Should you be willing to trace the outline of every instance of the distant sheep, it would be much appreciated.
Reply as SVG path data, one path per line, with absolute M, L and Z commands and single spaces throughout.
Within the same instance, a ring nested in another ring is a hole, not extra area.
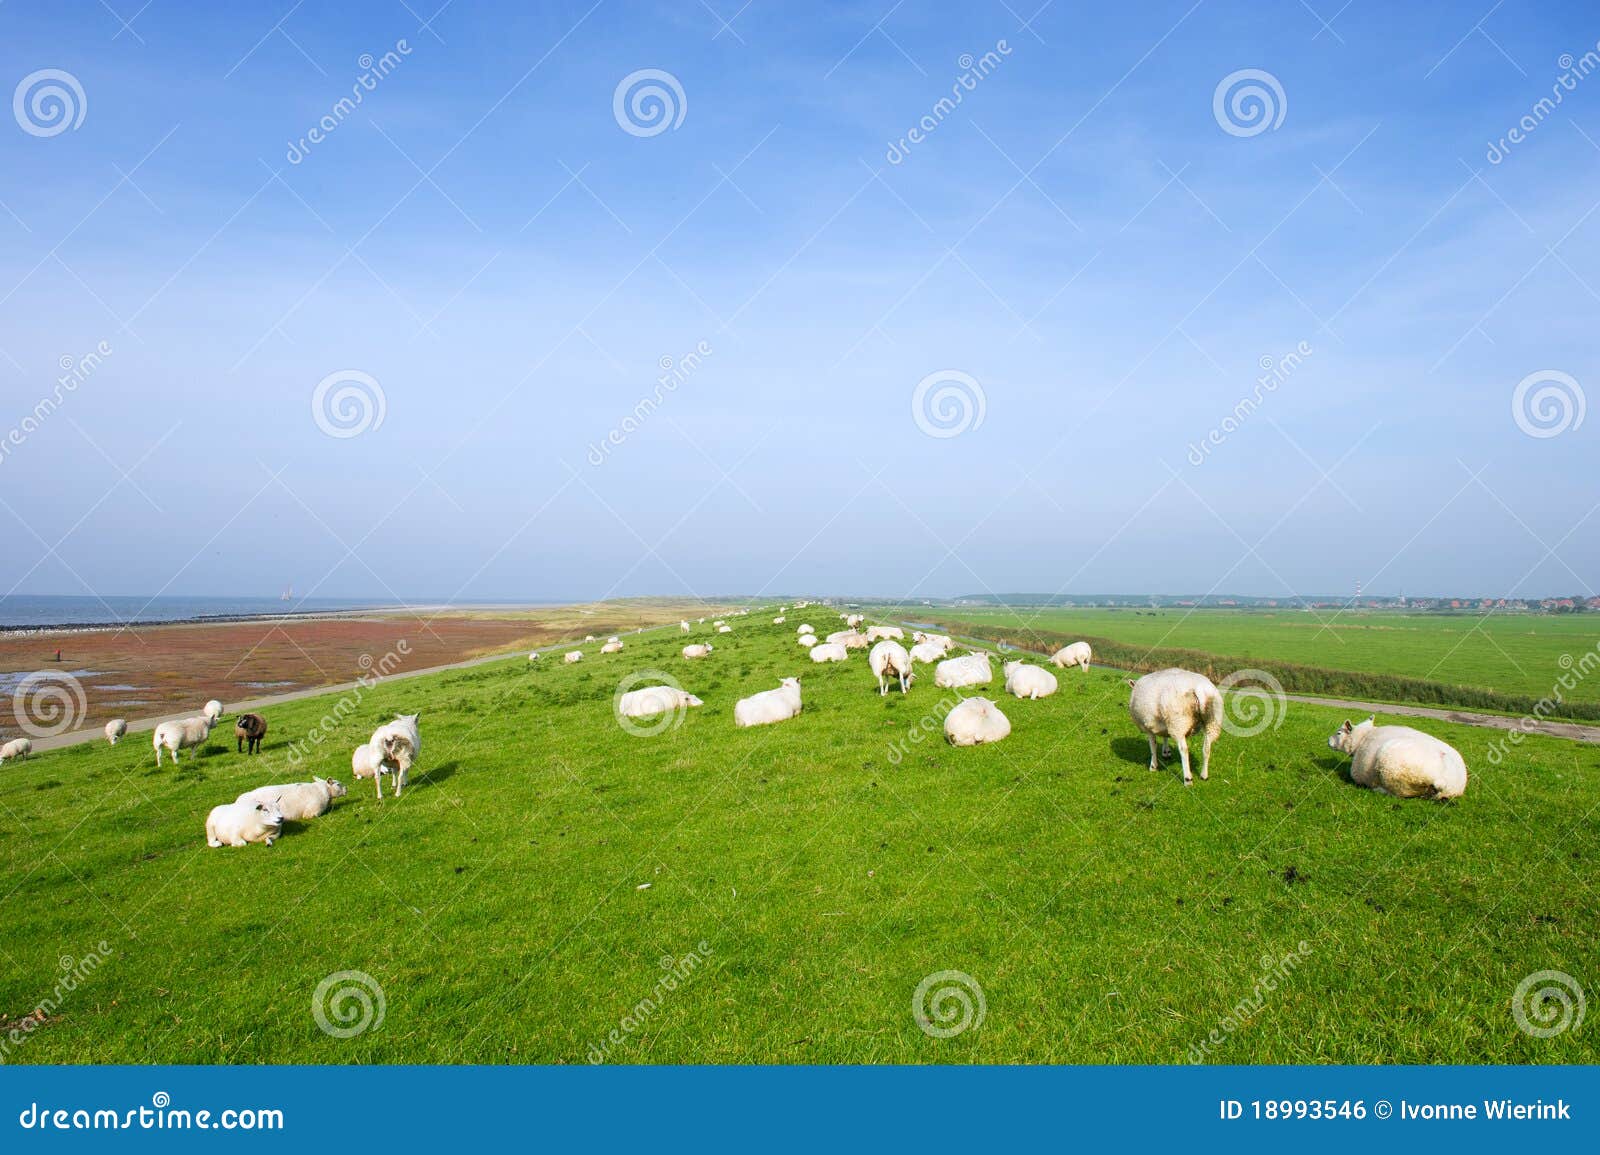
M 871 644 L 866 634 L 856 631 L 849 631 L 838 640 L 849 649 L 867 649 Z
M 914 645 L 910 652 L 912 659 L 916 662 L 927 664 L 935 663 L 943 659 L 947 653 L 947 648 L 942 644 L 925 641 Z
M 993 701 L 978 696 L 964 699 L 949 711 L 945 718 L 944 729 L 947 740 L 954 746 L 969 746 L 999 741 L 1011 733 L 1010 722 Z
M 236 742 L 236 752 L 247 750 L 251 754 L 258 753 L 262 742 L 268 731 L 268 723 L 262 715 L 254 713 L 237 715 L 235 728 Z
M 706 657 L 712 653 L 714 648 L 711 643 L 698 643 L 683 647 L 682 656 L 686 659 L 698 659 Z
M 783 678 L 777 689 L 760 692 L 736 703 L 734 712 L 735 726 L 744 727 L 776 723 L 793 718 L 801 712 L 802 704 L 799 678 Z
M 1005 677 L 1005 690 L 1020 699 L 1035 700 L 1055 694 L 1059 686 L 1056 677 L 1047 670 L 1017 660 L 1004 665 L 1002 671 Z
M 283 813 L 275 801 L 249 803 L 241 802 L 219 805 L 211 810 L 206 821 L 207 846 L 213 847 L 230 846 L 241 847 L 253 842 L 260 842 L 270 847 L 281 833 Z
M 702 700 L 688 692 L 676 687 L 658 685 L 644 687 L 624 693 L 617 704 L 617 713 L 623 717 L 636 718 L 647 717 L 703 705 Z
M 530 652 L 528 656 L 528 661 L 533 662 L 539 660 L 540 656 L 539 652 L 536 650 Z
M 164 749 L 171 752 L 173 763 L 178 763 L 180 749 L 200 746 L 205 743 L 214 724 L 214 720 L 208 713 L 177 721 L 162 722 L 154 728 L 152 739 L 153 747 L 156 754 L 158 767 L 162 764 L 162 753 Z
M 988 684 L 994 678 L 989 657 L 986 653 L 970 653 L 963 656 L 940 661 L 935 668 L 935 686 L 942 688 L 953 688 L 974 685 Z
M 691 628 L 690 623 L 686 620 L 681 620 L 679 624 L 680 633 L 687 634 L 691 632 Z
M 726 625 L 724 620 L 719 619 L 712 622 L 713 628 L 720 628 Z
M 1386 725 L 1377 727 L 1372 716 L 1355 727 L 1347 720 L 1328 741 L 1329 747 L 1352 756 L 1351 779 L 1359 785 L 1400 798 L 1455 799 L 1465 794 L 1468 775 L 1462 756 L 1456 749 L 1439 739 L 1410 727 Z
M 10 760 L 21 760 L 30 755 L 32 750 L 31 742 L 27 737 L 13 739 L 0 747 L 0 763 Z
M 818 644 L 818 640 L 814 634 L 800 634 L 797 640 L 801 646 L 809 648 Z
M 864 615 L 858 614 L 849 614 L 845 616 L 846 624 L 852 629 L 859 627 L 864 621 Z
M 206 702 L 202 709 L 202 714 L 210 718 L 213 726 L 219 722 L 224 711 L 222 703 L 219 700 L 213 699 Z
M 566 653 L 563 658 L 564 663 L 571 664 L 579 662 L 583 659 L 583 654 L 581 650 L 574 650 Z
M 779 615 L 772 620 L 772 624 L 777 625 L 781 625 L 785 623 L 786 619 L 784 615 Z
M 725 624 L 718 627 L 717 628 L 716 632 L 720 634 L 727 634 L 732 632 L 732 627 Z
M 873 646 L 869 654 L 869 666 L 877 679 L 881 696 L 887 695 L 890 676 L 894 677 L 898 682 L 901 693 L 905 694 L 914 678 L 911 656 L 902 645 L 892 639 L 884 639 Z
M 811 661 L 821 663 L 826 662 L 845 661 L 849 658 L 848 651 L 845 645 L 841 643 L 828 642 L 814 645 L 810 649 L 809 654 Z
M 1158 770 L 1157 737 L 1162 738 L 1163 752 L 1168 739 L 1177 742 L 1181 760 L 1184 785 L 1192 786 L 1188 739 L 1197 729 L 1203 733 L 1201 780 L 1207 779 L 1211 750 L 1220 732 L 1224 715 L 1223 697 L 1215 685 L 1202 674 L 1170 667 L 1129 681 L 1132 691 L 1129 708 L 1133 721 L 1147 737 L 1150 749 L 1150 771 Z
M 813 628 L 810 624 L 802 624 L 797 629 L 797 634 L 814 634 L 815 632 Z
M 1065 646 L 1051 656 L 1050 661 L 1056 666 L 1062 668 L 1072 665 L 1077 665 L 1086 673 L 1089 669 L 1092 656 L 1092 651 L 1088 642 L 1078 641 Z
M 592 643 L 598 640 L 595 635 L 590 634 L 586 635 L 584 639 L 585 643 Z
M 918 643 L 931 643 L 941 645 L 947 649 L 953 646 L 953 639 L 948 635 L 916 631 L 913 635 L 913 642 Z
M 621 652 L 625 646 L 620 640 L 608 642 L 601 647 L 601 654 L 607 654 Z
M 125 719 L 117 718 L 109 721 L 105 724 L 104 732 L 109 744 L 114 745 L 127 733 L 127 723 Z
M 277 803 L 283 820 L 292 821 L 303 821 L 323 815 L 331 808 L 333 799 L 348 794 L 347 788 L 336 779 L 313 778 L 312 782 L 265 786 L 240 794 L 235 804 Z
M 905 636 L 903 628 L 891 626 L 872 626 L 867 629 L 866 634 L 869 643 L 887 639 L 903 640 Z

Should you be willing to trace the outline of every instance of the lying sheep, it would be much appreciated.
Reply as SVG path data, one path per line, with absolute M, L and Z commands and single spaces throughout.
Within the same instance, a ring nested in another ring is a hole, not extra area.
M 798 636 L 797 641 L 801 646 L 809 648 L 817 644 L 818 640 L 814 634 L 802 634 Z
M 972 685 L 988 684 L 992 679 L 992 669 L 988 654 L 973 652 L 957 658 L 950 658 L 939 662 L 935 669 L 935 686 L 942 688 L 953 688 Z
M 872 626 L 867 629 L 866 636 L 869 642 L 873 642 L 888 639 L 903 640 L 905 635 L 902 628 L 891 626 Z
M 797 629 L 797 634 L 802 635 L 816 633 L 810 624 L 802 624 Z
M 713 652 L 714 646 L 709 643 L 700 643 L 686 646 L 682 648 L 682 657 L 686 659 L 698 659 L 706 657 Z
M 802 711 L 800 679 L 791 677 L 783 679 L 777 689 L 760 692 L 736 703 L 734 712 L 735 726 L 744 727 L 776 723 L 795 717 Z
M 1008 736 L 1011 730 L 1010 722 L 993 701 L 978 697 L 963 698 L 945 717 L 944 730 L 947 740 L 954 746 L 970 746 L 998 741 Z
M 777 625 L 781 625 L 785 623 L 786 619 L 784 615 L 779 615 L 772 620 L 772 624 Z
M 617 704 L 617 712 L 621 717 L 641 718 L 703 705 L 702 700 L 688 692 L 676 687 L 659 685 L 643 687 L 624 693 Z
M 598 640 L 594 634 L 590 634 L 585 636 L 584 641 L 586 643 L 592 643 Z
M 623 651 L 624 645 L 620 640 L 615 640 L 608 642 L 601 647 L 601 654 L 609 654 Z
M 240 847 L 252 842 L 261 842 L 270 847 L 281 833 L 283 814 L 276 802 L 264 801 L 251 803 L 241 802 L 219 805 L 211 810 L 206 821 L 207 845 L 211 847 L 231 846 Z
M 871 644 L 866 634 L 856 631 L 847 632 L 840 640 L 840 644 L 845 645 L 847 649 L 867 649 Z
M 941 645 L 947 649 L 953 646 L 953 639 L 948 635 L 916 631 L 913 635 L 913 642 L 918 643 L 929 643 Z
M 1051 656 L 1050 661 L 1059 668 L 1064 668 L 1070 665 L 1077 665 L 1086 673 L 1089 669 L 1092 656 L 1092 651 L 1088 642 L 1078 641 L 1065 646 Z
M 31 754 L 31 742 L 27 737 L 13 739 L 0 747 L 0 763 L 10 760 L 22 760 Z
M 942 644 L 929 641 L 915 643 L 910 652 L 913 661 L 928 664 L 935 663 L 943 659 L 947 653 L 947 647 Z
M 160 723 L 153 731 L 153 747 L 156 754 L 158 767 L 162 764 L 162 749 L 171 751 L 173 763 L 179 763 L 179 749 L 202 746 L 206 741 L 215 721 L 208 713 L 191 718 Z
M 219 700 L 213 699 L 206 702 L 202 709 L 202 714 L 210 718 L 213 727 L 219 722 L 224 711 L 222 703 Z
M 333 799 L 347 795 L 347 788 L 335 779 L 314 778 L 311 782 L 266 786 L 242 793 L 236 800 L 236 804 L 277 803 L 282 819 L 288 821 L 302 821 L 321 816 L 331 808 Z
M 719 620 L 714 620 L 712 624 L 714 629 L 723 627 L 726 624 L 724 620 L 718 619 Z
M 1220 732 L 1224 715 L 1223 698 L 1215 685 L 1202 674 L 1170 667 L 1128 682 L 1132 689 L 1129 708 L 1133 721 L 1146 734 L 1150 749 L 1150 771 L 1158 769 L 1157 737 L 1162 738 L 1163 753 L 1168 739 L 1175 741 L 1179 749 L 1185 786 L 1193 785 L 1187 738 L 1197 730 L 1204 731 L 1201 780 L 1207 779 L 1211 749 Z
M 811 660 L 818 663 L 840 661 L 846 661 L 848 657 L 847 647 L 842 643 L 827 642 L 810 646 L 809 655 Z
M 881 696 L 888 694 L 888 676 L 893 675 L 898 681 L 901 692 L 905 694 L 914 678 L 911 655 L 895 640 L 885 639 L 873 646 L 869 654 L 869 666 L 877 679 Z
M 580 662 L 583 658 L 583 654 L 581 650 L 568 651 L 564 656 L 563 661 L 568 664 Z
M 716 632 L 720 634 L 727 634 L 732 632 L 732 627 L 725 624 L 717 627 Z
M 1020 699 L 1036 700 L 1056 693 L 1058 686 L 1057 679 L 1049 671 L 1017 660 L 1004 665 L 1002 671 L 1005 678 L 1005 690 Z
M 109 744 L 114 745 L 127 733 L 127 723 L 125 719 L 117 718 L 109 721 L 105 724 L 104 732 Z
M 268 731 L 267 721 L 262 715 L 254 713 L 237 715 L 235 728 L 236 740 L 236 752 L 244 750 L 248 747 L 248 753 L 253 754 L 258 753 L 262 742 Z
M 1439 739 L 1410 727 L 1390 725 L 1374 726 L 1375 717 L 1370 717 L 1355 727 L 1347 720 L 1328 741 L 1329 747 L 1352 756 L 1350 778 L 1359 785 L 1400 798 L 1454 799 L 1464 795 L 1468 775 L 1462 756 L 1456 749 Z

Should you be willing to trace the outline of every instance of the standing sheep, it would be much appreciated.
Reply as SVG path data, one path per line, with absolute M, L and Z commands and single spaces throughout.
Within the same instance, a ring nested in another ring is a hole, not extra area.
M 1148 739 L 1150 751 L 1150 771 L 1158 770 L 1157 737 L 1176 741 L 1179 750 L 1185 787 L 1193 784 L 1187 738 L 1197 730 L 1203 731 L 1201 779 L 1207 779 L 1211 749 L 1220 733 L 1224 715 L 1223 698 L 1216 686 L 1204 675 L 1170 667 L 1128 682 L 1132 689 L 1129 706 L 1131 718 Z
M 13 739 L 0 747 L 0 763 L 10 760 L 22 760 L 31 754 L 31 742 L 27 737 Z
M 1359 785 L 1400 798 L 1454 799 L 1464 795 L 1468 777 L 1463 758 L 1455 748 L 1435 737 L 1406 726 L 1374 726 L 1375 717 L 1370 717 L 1355 727 L 1347 720 L 1328 741 L 1329 747 L 1352 756 L 1351 779 Z
M 1065 646 L 1052 655 L 1050 661 L 1059 668 L 1064 668 L 1070 665 L 1078 665 L 1082 671 L 1087 672 L 1089 668 L 1092 656 L 1091 646 L 1087 642 L 1079 641 Z
M 258 754 L 262 742 L 268 731 L 267 721 L 262 715 L 254 713 L 237 715 L 235 728 L 236 742 L 236 752 L 247 749 L 250 754 Z
M 127 733 L 127 723 L 125 719 L 118 718 L 108 721 L 105 726 L 104 732 L 109 744 L 114 746 Z
M 734 710 L 735 726 L 744 727 L 776 723 L 798 716 L 802 709 L 800 682 L 798 678 L 783 678 L 778 689 L 761 692 L 737 702 Z
M 1008 736 L 1011 730 L 1010 722 L 993 701 L 978 697 L 963 698 L 945 717 L 944 730 L 947 740 L 954 746 L 970 746 L 998 741 Z
M 1006 664 L 1001 668 L 1005 678 L 1005 690 L 1020 699 L 1036 700 L 1056 693 L 1058 686 L 1057 678 L 1046 670 L 1017 660 Z
M 160 723 L 153 731 L 153 744 L 158 766 L 162 765 L 162 749 L 170 751 L 175 765 L 179 760 L 179 749 L 202 746 L 208 738 L 214 722 L 210 715 L 204 714 L 191 718 Z
M 914 677 L 911 657 L 902 645 L 893 640 L 885 639 L 873 646 L 869 653 L 869 666 L 877 679 L 881 697 L 888 693 L 888 679 L 891 674 L 897 679 L 902 694 L 906 693 Z
M 219 722 L 224 711 L 222 702 L 213 698 L 205 703 L 202 710 L 202 714 L 209 717 L 213 726 Z
M 395 774 L 395 798 L 400 797 L 409 772 L 420 749 L 420 738 L 417 715 L 399 716 L 393 721 L 378 728 L 366 744 L 355 749 L 352 756 L 352 771 L 356 778 L 370 778 L 374 780 L 378 799 L 382 800 L 381 780 L 383 773 Z
M 988 684 L 993 676 L 988 654 L 974 652 L 963 656 L 940 661 L 935 668 L 935 685 L 941 688 L 954 688 L 972 685 Z

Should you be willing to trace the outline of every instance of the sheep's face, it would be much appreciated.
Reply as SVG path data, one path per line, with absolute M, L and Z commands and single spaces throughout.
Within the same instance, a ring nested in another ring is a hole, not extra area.
M 800 678 L 792 677 L 782 679 L 780 686 L 786 688 L 791 688 L 797 691 L 800 689 Z
M 264 826 L 275 828 L 282 826 L 284 819 L 279 802 L 275 801 L 258 803 L 254 807 L 256 820 Z
M 321 781 L 329 793 L 330 797 L 341 797 L 347 795 L 348 791 L 346 787 L 337 780 L 329 779 L 321 779 Z
M 1353 753 L 1374 723 L 1371 718 L 1354 727 L 1347 719 L 1336 733 L 1328 739 L 1328 747 L 1348 754 Z
M 685 707 L 697 707 L 703 705 L 703 701 L 691 693 L 685 692 L 680 692 L 680 706 Z

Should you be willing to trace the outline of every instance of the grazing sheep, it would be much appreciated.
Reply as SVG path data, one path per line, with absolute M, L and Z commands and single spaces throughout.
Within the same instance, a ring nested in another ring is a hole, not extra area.
M 817 644 L 818 640 L 814 634 L 800 634 L 797 640 L 801 646 L 809 648 Z
M 258 753 L 262 742 L 268 731 L 267 720 L 261 715 L 253 713 L 237 715 L 235 728 L 236 740 L 236 752 L 247 749 L 250 754 Z
M 1410 727 L 1390 725 L 1374 726 L 1375 717 L 1370 717 L 1355 727 L 1347 720 L 1328 741 L 1329 747 L 1352 756 L 1351 779 L 1359 785 L 1400 798 L 1454 799 L 1464 795 L 1468 775 L 1462 756 L 1456 749 L 1439 739 Z
M 970 746 L 998 741 L 1008 736 L 1011 730 L 1010 722 L 993 701 L 978 697 L 963 698 L 945 717 L 944 730 L 947 740 L 954 746 Z
M 903 640 L 905 636 L 902 628 L 891 626 L 874 626 L 867 629 L 866 635 L 869 642 L 873 642 L 888 639 Z
M 22 760 L 31 754 L 31 741 L 27 738 L 16 738 L 0 746 L 0 763 L 10 760 Z
M 105 724 L 104 732 L 109 744 L 114 745 L 127 733 L 127 723 L 125 719 L 117 718 L 109 721 Z
M 957 658 L 950 658 L 939 662 L 935 669 L 935 686 L 942 688 L 953 688 L 965 686 L 988 684 L 992 679 L 992 669 L 988 654 L 973 652 Z
M 913 661 L 926 664 L 938 662 L 946 656 L 948 650 L 945 645 L 925 640 L 914 645 L 910 652 Z
M 270 801 L 236 802 L 217 806 L 210 811 L 206 823 L 207 845 L 211 847 L 231 846 L 242 847 L 251 842 L 261 842 L 270 847 L 281 833 L 283 814 L 276 802 Z
M 214 727 L 219 721 L 224 711 L 222 702 L 213 698 L 205 703 L 202 710 L 202 714 L 210 718 Z
M 610 641 L 603 645 L 600 652 L 603 654 L 609 654 L 623 651 L 624 645 L 619 639 L 614 641 Z
M 702 705 L 702 699 L 677 687 L 658 685 L 644 687 L 623 693 L 617 705 L 617 711 L 622 717 L 637 718 L 646 717 Z
M 682 647 L 682 657 L 686 659 L 698 659 L 706 657 L 712 653 L 714 649 L 713 645 L 709 643 L 699 643 Z
M 1089 670 L 1092 654 L 1091 646 L 1087 642 L 1079 641 L 1065 646 L 1051 656 L 1050 661 L 1059 668 L 1064 668 L 1070 665 L 1078 665 L 1085 673 Z
M 1002 671 L 1005 677 L 1005 690 L 1020 699 L 1035 700 L 1055 694 L 1059 686 L 1056 677 L 1047 670 L 1017 660 L 1004 665 Z
M 847 626 L 853 630 L 863 624 L 864 620 L 864 615 L 858 614 L 850 614 L 845 616 Z
M 679 624 L 680 633 L 687 634 L 691 632 L 691 628 L 690 623 L 686 620 L 681 620 Z
M 818 663 L 840 661 L 846 661 L 848 657 L 848 651 L 845 645 L 841 643 L 826 642 L 810 647 L 809 655 L 811 660 Z
M 797 634 L 802 635 L 815 633 L 814 628 L 809 624 L 802 624 L 797 629 Z
M 1132 689 L 1129 708 L 1133 721 L 1146 734 L 1150 749 L 1150 771 L 1158 768 L 1157 737 L 1162 738 L 1163 751 L 1169 738 L 1178 744 L 1185 786 L 1192 786 L 1188 739 L 1197 729 L 1203 731 L 1201 779 L 1207 779 L 1211 749 L 1220 732 L 1224 716 L 1223 697 L 1214 684 L 1202 674 L 1170 667 L 1128 682 Z
M 777 625 L 781 625 L 785 623 L 786 619 L 784 615 L 779 615 L 772 620 L 772 624 Z
M 314 778 L 311 782 L 266 786 L 242 793 L 236 800 L 236 804 L 276 803 L 284 821 L 303 821 L 323 815 L 330 809 L 334 798 L 345 796 L 348 792 L 344 785 L 334 779 Z
M 736 726 L 745 727 L 775 723 L 790 719 L 798 715 L 802 709 L 800 682 L 798 678 L 783 678 L 777 689 L 760 692 L 736 703 L 734 714 Z
M 179 749 L 202 746 L 206 741 L 215 721 L 208 713 L 191 718 L 160 723 L 153 731 L 153 747 L 157 757 L 158 768 L 162 763 L 162 749 L 170 750 L 174 764 L 179 762 Z
M 718 627 L 716 632 L 720 634 L 732 633 L 732 627 L 724 624 Z
M 902 645 L 890 638 L 880 641 L 870 649 L 869 666 L 879 682 L 880 696 L 887 695 L 889 675 L 893 675 L 898 681 L 902 694 L 906 693 L 914 678 L 911 656 Z
M 568 664 L 577 663 L 583 659 L 583 654 L 581 650 L 576 650 L 565 653 L 563 661 Z

